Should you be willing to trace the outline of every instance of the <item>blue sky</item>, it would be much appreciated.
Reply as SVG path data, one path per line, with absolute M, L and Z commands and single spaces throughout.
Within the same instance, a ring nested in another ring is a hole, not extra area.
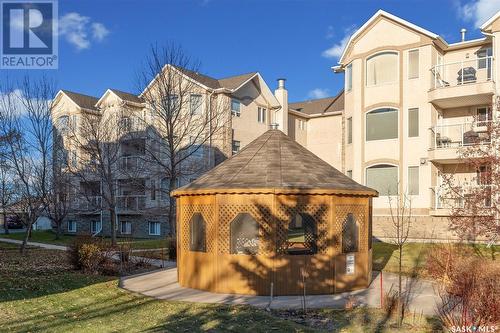
M 295 101 L 336 94 L 342 87 L 342 76 L 331 72 L 330 67 L 337 63 L 337 55 L 342 48 L 342 43 L 356 27 L 360 26 L 380 8 L 443 36 L 449 43 L 458 41 L 460 27 L 468 28 L 467 39 L 480 37 L 477 24 L 500 8 L 500 0 L 376 1 L 278 0 L 248 0 L 138 1 L 95 1 L 87 0 L 83 1 L 59 1 L 60 34 L 59 51 L 59 69 L 47 73 L 56 77 L 59 87 L 100 97 L 107 87 L 133 92 L 138 92 L 134 77 L 147 53 L 148 48 L 152 43 L 165 44 L 172 41 L 182 45 L 189 54 L 201 62 L 201 72 L 217 78 L 258 70 L 273 90 L 276 85 L 276 77 L 286 77 L 291 102 Z M 21 75 L 20 71 L 10 71 L 9 76 Z

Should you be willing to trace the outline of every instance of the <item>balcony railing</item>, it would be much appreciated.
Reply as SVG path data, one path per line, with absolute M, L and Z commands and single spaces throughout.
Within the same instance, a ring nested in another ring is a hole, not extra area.
M 468 185 L 466 186 L 449 187 L 445 186 L 437 186 L 433 188 L 435 201 L 434 206 L 435 209 L 443 209 L 464 208 L 467 200 L 473 200 L 477 206 L 477 197 L 481 198 L 482 203 L 479 204 L 483 207 L 491 207 L 492 202 L 491 198 L 492 194 L 492 185 Z
M 146 205 L 146 195 L 121 195 L 116 197 L 117 201 L 117 208 L 122 211 L 139 211 L 145 209 Z
M 86 211 L 90 211 L 97 210 L 102 208 L 102 197 L 100 196 L 89 196 L 91 197 L 80 198 L 78 202 L 78 209 Z
M 471 122 L 455 124 L 438 125 L 431 128 L 433 149 L 455 148 L 480 144 L 489 144 L 491 141 L 489 129 L 491 125 L 491 121 L 478 121 L 476 122 Z
M 123 170 L 129 171 L 141 169 L 144 165 L 144 161 L 143 157 L 139 156 L 125 156 L 120 158 L 120 168 Z
M 433 82 L 432 84 L 434 89 L 458 86 L 474 83 L 478 83 L 490 81 L 492 78 L 492 71 L 493 59 L 492 55 L 487 57 L 442 64 L 437 65 L 431 68 Z

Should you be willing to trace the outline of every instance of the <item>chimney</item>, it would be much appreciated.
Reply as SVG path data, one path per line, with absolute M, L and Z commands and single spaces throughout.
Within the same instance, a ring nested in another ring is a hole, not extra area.
M 285 87 L 285 83 L 286 79 L 284 78 L 280 78 L 276 81 L 278 81 L 278 87 L 275 91 L 274 94 L 279 103 L 281 107 L 279 110 L 275 111 L 274 116 L 273 122 L 277 124 L 279 129 L 286 134 L 288 134 L 288 92 Z
M 464 42 L 465 40 L 465 35 L 467 30 L 464 28 L 463 27 L 460 31 L 461 35 L 461 41 Z

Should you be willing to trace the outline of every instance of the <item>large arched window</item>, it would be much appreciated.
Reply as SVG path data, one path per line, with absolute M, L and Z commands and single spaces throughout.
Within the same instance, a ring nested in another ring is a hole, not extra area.
M 342 252 L 347 253 L 358 252 L 359 234 L 359 229 L 354 216 L 352 213 L 349 213 L 343 223 L 342 230 Z
M 233 220 L 230 225 L 230 236 L 231 254 L 257 254 L 259 247 L 259 226 L 256 220 L 248 213 L 239 213 Z
M 366 86 L 372 86 L 393 83 L 398 82 L 398 54 L 395 52 L 382 52 L 370 57 L 366 61 Z
M 190 250 L 200 252 L 206 252 L 206 231 L 205 222 L 202 215 L 199 213 L 195 213 L 192 217 L 190 221 Z
M 380 108 L 366 113 L 366 141 L 394 139 L 398 138 L 398 110 L 393 108 Z
M 289 224 L 287 235 L 287 242 L 288 254 L 313 254 L 317 252 L 317 233 L 315 221 L 311 215 L 303 213 L 295 215 Z
M 381 164 L 372 166 L 366 169 L 366 185 L 378 191 L 380 196 L 398 195 L 398 167 L 396 166 L 385 164 Z

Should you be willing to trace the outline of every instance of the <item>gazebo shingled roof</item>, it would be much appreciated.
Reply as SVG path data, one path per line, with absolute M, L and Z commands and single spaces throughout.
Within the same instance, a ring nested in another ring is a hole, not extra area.
M 249 144 L 238 153 L 192 182 L 174 191 L 174 196 L 207 193 L 295 193 L 330 193 L 377 196 L 377 191 L 359 184 L 330 165 L 289 137 L 279 130 L 271 129 L 266 132 Z

